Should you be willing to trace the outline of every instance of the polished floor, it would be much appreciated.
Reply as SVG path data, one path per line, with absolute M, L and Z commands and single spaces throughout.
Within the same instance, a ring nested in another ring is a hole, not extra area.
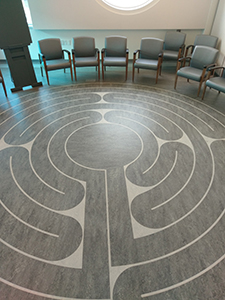
M 124 82 L 125 70 L 109 68 L 105 74 L 105 81 L 97 82 L 97 73 L 92 69 L 79 69 L 77 82 L 71 82 L 69 72 L 55 71 L 50 73 L 50 87 L 46 82 L 46 78 L 41 76 L 38 66 L 34 64 L 38 81 L 43 81 L 43 88 L 27 88 L 15 94 L 9 91 L 13 87 L 7 65 L 1 64 L 9 95 L 8 100 L 0 89 L 0 289 L 0 300 L 45 300 L 49 299 L 68 300 L 94 299 L 131 300 L 225 300 L 225 294 L 225 145 L 225 94 L 219 94 L 212 90 L 207 90 L 204 101 L 197 97 L 198 84 L 178 78 L 177 91 L 173 89 L 175 70 L 172 65 L 165 65 L 156 86 L 154 72 L 141 70 L 135 77 L 135 82 L 131 83 L 131 65 L 128 81 Z

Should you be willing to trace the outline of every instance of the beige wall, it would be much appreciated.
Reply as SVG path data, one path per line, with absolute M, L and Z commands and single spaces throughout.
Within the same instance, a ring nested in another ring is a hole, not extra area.
M 100 30 L 110 30 L 151 29 L 155 30 L 166 29 L 201 29 L 205 27 L 206 22 L 210 6 L 212 0 L 184 0 L 155 0 L 155 5 L 151 6 L 146 10 L 139 13 L 128 14 L 125 12 L 118 11 L 117 13 L 110 10 L 101 5 L 101 0 L 29 0 L 29 4 L 31 11 L 34 28 L 42 30 L 50 29 L 67 30 L 85 30 L 89 29 Z
M 34 28 L 30 30 L 33 43 L 29 47 L 32 60 L 38 58 L 38 50 L 37 41 L 44 38 L 57 37 L 61 39 L 64 48 L 70 50 L 72 47 L 72 37 L 80 36 L 82 35 L 95 37 L 96 43 L 96 47 L 100 49 L 104 47 L 104 39 L 106 35 L 117 34 L 127 36 L 128 40 L 128 46 L 131 59 L 133 51 L 139 48 L 141 38 L 149 36 L 164 39 L 167 30 L 183 29 L 181 30 L 186 33 L 186 45 L 192 44 L 196 35 L 206 30 L 211 30 L 214 17 L 214 12 L 219 1 L 219 7 L 213 27 L 212 34 L 216 35 L 220 37 L 221 51 L 225 53 L 224 45 L 221 38 L 225 36 L 225 0 L 193 0 L 189 0 L 187 5 L 187 0 L 160 0 L 151 8 L 145 12 L 134 16 L 140 21 L 136 22 L 133 15 L 128 18 L 133 21 L 134 29 L 125 29 L 128 23 L 124 22 L 117 23 L 115 17 L 115 13 L 110 12 L 102 7 L 102 15 L 97 17 L 97 13 L 91 13 L 95 20 L 98 19 L 98 23 L 101 29 L 87 28 L 90 24 L 80 11 L 82 12 L 88 7 L 87 3 L 91 3 L 100 9 L 96 0 L 37 0 L 29 0 L 33 14 L 38 22 L 45 24 L 49 22 L 50 26 L 54 23 L 56 27 L 51 29 L 40 29 Z M 76 20 L 80 25 L 70 29 L 66 28 L 69 22 L 71 27 L 72 21 L 67 20 L 67 13 L 70 9 L 73 16 L 73 20 Z M 44 7 L 46 12 L 48 11 L 47 7 L 54 2 L 54 6 L 51 10 L 51 17 L 45 16 L 40 17 L 40 9 Z M 158 14 L 157 19 L 157 24 L 153 22 L 153 17 L 151 17 L 153 12 Z M 82 17 L 79 23 L 75 17 L 75 11 Z M 190 15 L 191 19 L 186 18 L 187 13 L 187 9 L 191 9 Z M 0 59 L 5 59 L 3 51 L 0 49 Z M 108 25 L 106 25 L 108 19 L 102 16 L 109 15 L 111 19 Z M 147 21 L 142 22 L 143 15 L 148 14 Z M 107 28 L 110 24 L 114 26 L 116 28 Z M 78 3 L 84 7 L 79 9 Z M 155 26 L 150 26 L 152 21 Z M 187 23 L 181 23 L 183 19 Z M 55 16 L 54 21 L 51 19 Z M 71 9 L 73 3 L 74 8 Z M 142 24 L 141 27 L 137 24 Z M 63 27 L 60 29 L 56 28 Z

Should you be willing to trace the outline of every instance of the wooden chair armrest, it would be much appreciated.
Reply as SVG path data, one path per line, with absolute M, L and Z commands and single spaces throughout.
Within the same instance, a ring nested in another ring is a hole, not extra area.
M 213 66 L 215 67 L 210 67 L 209 69 L 210 71 L 214 71 L 220 69 L 222 70 L 223 69 L 224 71 L 225 67 L 221 66 Z
M 64 49 L 61 51 L 68 53 L 66 54 L 70 54 L 70 52 L 68 50 Z
M 191 47 L 191 49 L 190 53 L 192 54 L 193 51 L 195 46 L 193 45 L 189 45 L 186 47 L 185 56 L 189 55 L 188 54 L 188 52 Z
M 187 56 L 183 56 L 185 57 L 182 57 L 178 59 L 178 63 L 177 70 L 180 69 L 181 65 L 183 66 L 182 67 L 185 67 L 186 62 L 188 59 L 190 65 L 190 63 L 191 57 Z M 183 63 L 183 65 L 181 64 Z
M 217 65 L 213 64 L 208 64 L 210 65 L 205 65 L 204 68 L 208 70 L 215 67 Z
M 102 48 L 101 51 L 101 55 L 102 63 L 104 60 L 106 50 L 106 48 Z
M 207 77 L 206 75 L 206 80 L 207 80 L 213 75 L 214 75 L 215 70 L 221 70 L 221 72 L 220 76 L 222 76 L 223 72 L 225 69 L 225 67 L 221 66 L 212 66 L 214 67 L 209 67 L 208 70 Z
M 64 58 L 64 53 L 67 53 L 69 59 L 70 59 L 71 55 L 69 51 L 65 49 L 61 50 L 63 51 L 63 56 Z
M 126 49 L 126 60 L 128 64 L 129 51 L 129 49 Z
M 132 53 L 135 55 L 140 52 L 140 49 L 136 50 Z
M 195 45 L 189 45 L 185 48 L 189 50 L 189 48 L 192 48 L 193 50 L 194 46 Z
M 191 57 L 189 56 L 184 56 L 186 57 L 179 58 L 178 62 L 179 61 L 180 62 L 188 60 L 191 60 Z
M 133 63 L 134 63 L 136 59 L 136 55 L 139 54 L 140 54 L 140 49 L 136 50 L 133 52 Z

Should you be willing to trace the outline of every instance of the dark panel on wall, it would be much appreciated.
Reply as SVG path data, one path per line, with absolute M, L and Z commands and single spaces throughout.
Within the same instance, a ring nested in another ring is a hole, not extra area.
M 30 34 L 25 15 L 23 7 L 21 0 L 0 0 L 0 48 L 4 49 L 16 45 L 23 44 L 27 45 L 32 42 Z
M 42 82 L 37 82 L 35 74 L 29 52 L 28 45 L 32 42 L 23 7 L 21 0 L 0 0 L 0 46 L 4 51 L 7 60 L 11 75 L 12 80 L 15 86 L 11 91 L 17 91 L 21 89 L 26 86 L 32 85 L 33 87 L 42 85 Z

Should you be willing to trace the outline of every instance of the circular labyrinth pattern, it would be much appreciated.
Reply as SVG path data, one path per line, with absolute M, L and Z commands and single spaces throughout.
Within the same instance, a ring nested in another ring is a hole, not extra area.
M 225 123 L 224 115 L 197 101 L 170 91 L 134 85 L 105 84 L 85 84 L 56 88 L 40 89 L 0 106 L 0 158 L 1 162 L 0 177 L 0 290 L 5 299 L 41 300 L 46 299 L 97 299 L 134 300 L 139 299 L 170 300 L 220 300 L 225 298 L 225 237 L 224 233 L 225 223 L 224 209 L 225 191 L 224 179 L 225 171 Z

